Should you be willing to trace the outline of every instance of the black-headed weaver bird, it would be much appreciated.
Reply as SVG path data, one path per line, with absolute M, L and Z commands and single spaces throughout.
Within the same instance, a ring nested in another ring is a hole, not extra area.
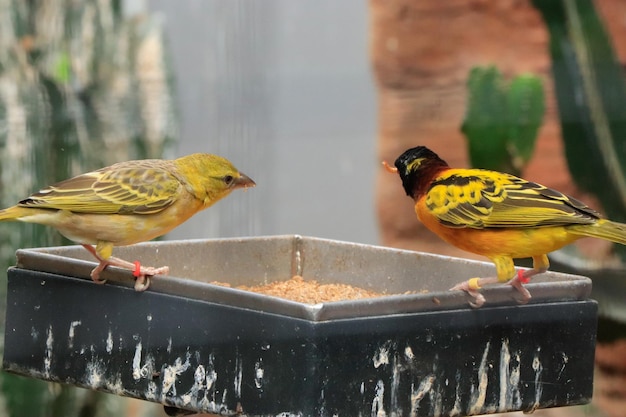
M 112 256 L 113 247 L 128 245 L 150 240 L 168 232 L 198 212 L 209 207 L 236 189 L 256 186 L 255 182 L 240 172 L 226 159 L 217 155 L 198 153 L 171 160 L 152 159 L 121 162 L 95 171 L 86 173 L 44 188 L 13 206 L 0 211 L 0 221 L 19 221 L 52 226 L 69 239 L 80 244 L 96 257 L 99 263 L 90 274 L 95 283 L 105 283 L 98 276 L 109 265 L 132 270 L 136 278 L 135 289 L 140 292 L 148 288 L 151 276 L 169 273 L 168 266 L 158 268 L 141 266 L 139 262 L 129 262 Z
M 447 242 L 463 250 L 487 257 L 495 264 L 497 277 L 472 278 L 455 286 L 450 290 L 464 290 L 473 297 L 472 306 L 481 307 L 486 299 L 479 291 L 483 285 L 508 282 L 522 294 L 522 302 L 526 302 L 532 297 L 524 286 L 533 276 L 545 272 L 549 266 L 547 254 L 583 237 L 595 237 L 626 245 L 626 225 L 602 218 L 600 214 L 578 200 L 545 186 L 505 173 L 480 169 L 453 169 L 436 154 L 424 146 L 419 146 L 406 151 L 396 159 L 394 168 L 383 162 L 388 171 L 399 173 L 405 193 L 414 200 L 417 217 L 430 230 Z M 532 258 L 534 268 L 516 271 L 513 260 L 519 258 Z

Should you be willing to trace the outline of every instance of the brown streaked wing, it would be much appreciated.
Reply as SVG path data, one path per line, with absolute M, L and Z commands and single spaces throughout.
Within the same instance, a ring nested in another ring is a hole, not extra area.
M 176 176 L 165 167 L 126 164 L 117 164 L 110 167 L 78 176 L 61 182 L 46 188 L 20 202 L 20 206 L 65 210 L 82 213 L 101 214 L 147 214 L 159 212 L 171 205 L 175 200 L 182 186 Z

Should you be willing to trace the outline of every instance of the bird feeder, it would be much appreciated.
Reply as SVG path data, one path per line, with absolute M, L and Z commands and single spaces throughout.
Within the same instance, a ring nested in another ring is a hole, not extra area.
M 80 246 L 18 250 L 17 266 L 9 269 L 4 369 L 14 373 L 161 403 L 169 408 L 226 415 L 271 416 L 333 416 L 386 415 L 437 416 L 480 414 L 583 404 L 590 400 L 592 393 L 597 304 L 589 298 L 592 283 L 585 277 L 546 272 L 526 286 L 534 296 L 529 304 L 519 305 L 516 290 L 504 285 L 483 289 L 488 304 L 478 310 L 470 307 L 466 293 L 447 291 L 453 284 L 473 276 L 490 276 L 495 272 L 490 264 L 408 251 L 299 236 L 280 236 L 231 239 L 157 242 L 116 249 L 116 255 L 155 266 L 170 265 L 170 276 L 156 276 L 147 292 L 134 292 L 131 272 L 113 268 L 104 271 L 105 285 L 94 284 L 88 276 L 94 265 Z M 383 297 L 316 304 L 305 304 L 233 288 L 239 285 L 253 285 L 288 279 L 295 275 L 325 283 L 343 283 L 387 294 Z M 210 283 L 216 281 L 232 284 L 231 288 Z

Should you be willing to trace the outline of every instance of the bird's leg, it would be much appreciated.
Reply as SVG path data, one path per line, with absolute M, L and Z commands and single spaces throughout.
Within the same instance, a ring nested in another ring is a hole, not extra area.
M 485 302 L 485 297 L 478 291 L 485 285 L 493 284 L 506 281 L 521 294 L 522 298 L 519 302 L 525 305 L 531 298 L 531 294 L 524 286 L 533 277 L 546 271 L 549 267 L 549 261 L 547 255 L 533 256 L 533 268 L 526 270 L 518 270 L 516 273 L 512 258 L 506 257 L 501 257 L 492 259 L 496 267 L 498 277 L 478 278 L 474 278 L 460 283 L 451 288 L 451 290 L 463 290 L 473 297 L 474 301 L 470 301 L 470 305 L 475 308 L 481 307 Z
M 507 256 L 497 257 L 492 259 L 496 267 L 497 277 L 476 278 L 472 278 L 466 281 L 460 283 L 451 288 L 450 290 L 460 290 L 464 291 L 474 299 L 468 303 L 475 308 L 480 308 L 485 303 L 486 299 L 479 291 L 483 286 L 503 282 L 510 281 L 510 277 L 515 274 L 515 267 L 512 258 Z
M 99 275 L 107 266 L 111 265 L 126 269 L 133 271 L 133 274 L 136 278 L 134 289 L 137 291 L 145 291 L 150 285 L 150 277 L 156 275 L 165 275 L 169 273 L 169 267 L 165 266 L 156 268 L 141 266 L 139 262 L 132 263 L 116 257 L 110 256 L 106 259 L 97 253 L 99 252 L 92 245 L 82 245 L 99 260 L 99 265 L 91 271 L 91 277 L 94 282 L 101 284 L 107 281 L 99 279 Z
M 167 275 L 169 272 L 169 267 L 165 266 L 161 267 L 149 267 L 141 266 L 138 261 L 133 262 L 129 262 L 122 259 L 110 256 L 107 260 L 108 264 L 133 271 L 133 274 L 136 278 L 134 287 L 137 292 L 145 291 L 150 285 L 150 277 L 157 275 Z
M 110 264 L 98 254 L 93 246 L 85 244 L 81 245 L 94 256 L 99 262 L 98 266 L 91 271 L 90 275 L 93 281 L 98 284 L 103 284 L 107 281 L 99 278 L 100 273 Z
M 464 291 L 474 299 L 468 303 L 475 308 L 480 308 L 485 303 L 486 299 L 479 291 L 484 285 L 493 284 L 499 282 L 498 277 L 493 277 L 481 278 L 475 277 L 457 284 L 450 289 L 450 291 L 460 290 Z
M 521 293 L 522 297 L 521 303 L 526 304 L 531 298 L 531 293 L 522 285 L 529 282 L 533 276 L 546 272 L 549 267 L 549 261 L 546 254 L 538 256 L 533 256 L 533 268 L 528 270 L 519 270 L 509 282 L 509 284 L 515 288 Z

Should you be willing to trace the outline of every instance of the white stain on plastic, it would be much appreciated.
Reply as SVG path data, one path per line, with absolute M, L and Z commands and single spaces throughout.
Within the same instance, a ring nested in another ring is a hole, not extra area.
M 114 378 L 108 377 L 105 381 L 105 388 L 110 392 L 117 395 L 125 395 L 126 391 L 123 384 L 120 372 Z
M 216 397 L 216 391 L 213 386 L 217 380 L 217 374 L 213 368 L 212 360 L 211 358 L 209 364 L 205 370 L 205 379 L 206 383 L 203 397 L 198 404 L 198 408 L 204 410 L 219 410 L 223 407 L 217 404 Z M 222 404 L 226 403 L 225 402 L 225 394 L 222 400 Z
M 478 368 L 478 384 L 471 387 L 470 401 L 467 414 L 479 414 L 499 412 L 505 412 L 522 408 L 521 382 L 521 371 L 523 360 L 519 352 L 512 352 L 510 348 L 509 339 L 504 339 L 501 344 L 499 362 L 499 396 L 496 404 L 485 404 L 487 387 L 489 382 L 488 371 L 492 368 L 487 359 L 491 343 L 487 343 L 483 352 L 482 359 Z M 539 408 L 543 391 L 541 378 L 543 367 L 540 357 L 541 348 L 538 348 L 532 360 L 532 368 L 535 373 L 535 400 L 531 410 Z M 448 414 L 453 415 L 460 415 L 462 410 L 459 395 L 459 388 L 463 383 L 457 373 L 457 396 L 454 407 Z M 564 362 L 561 373 L 567 363 L 567 356 L 563 354 Z
M 428 394 L 432 394 L 433 386 L 434 382 L 436 378 L 435 375 L 429 375 L 420 381 L 417 390 L 413 384 L 411 390 L 411 416 L 417 416 L 421 400 Z
M 404 355 L 406 359 L 410 361 L 414 359 L 415 357 L 411 347 L 410 346 L 406 346 L 404 350 Z
M 169 365 L 165 366 L 162 370 L 162 376 L 161 395 L 163 401 L 165 399 L 167 394 L 171 392 L 171 396 L 176 396 L 176 384 L 178 376 L 185 372 L 190 366 L 190 353 L 187 351 L 185 361 L 180 357 L 176 358 L 173 365 Z
M 499 393 L 499 404 L 498 411 L 502 412 L 506 410 L 506 405 L 509 401 L 508 400 L 510 395 L 509 384 L 508 385 L 510 360 L 511 359 L 508 340 L 505 339 L 501 345 L 501 349 L 499 369 L 500 392 Z
M 533 405 L 532 410 L 539 408 L 542 395 L 543 391 L 543 387 L 541 379 L 541 375 L 543 371 L 543 366 L 539 357 L 539 350 L 535 355 L 533 360 L 532 367 L 535 372 L 535 400 Z
M 382 380 L 378 380 L 377 383 L 371 409 L 371 416 L 380 417 L 385 417 L 386 413 L 384 409 L 384 395 L 385 389 L 384 384 Z
M 68 333 L 68 347 L 69 349 L 73 349 L 74 343 L 75 331 L 76 327 L 77 327 L 82 324 L 80 320 L 71 321 Z
M 153 381 L 150 381 L 148 384 L 147 391 L 146 389 L 145 395 L 146 399 L 154 401 L 158 401 L 157 400 L 158 385 Z
M 155 370 L 155 360 L 153 356 L 149 354 L 146 354 L 142 364 L 142 351 L 143 349 L 141 341 L 139 340 L 136 345 L 132 363 L 132 375 L 134 380 L 138 381 L 143 378 L 147 378 L 151 379 L 153 377 Z
M 521 367 L 520 355 L 517 352 L 513 357 L 510 352 L 509 343 L 509 339 L 503 339 L 500 354 L 499 377 L 500 386 L 499 395 L 499 401 L 497 411 L 502 412 L 514 409 L 518 409 L 521 405 L 521 397 L 519 387 Z
M 197 386 L 202 387 L 204 384 L 206 376 L 206 372 L 204 366 L 200 365 L 199 365 L 194 372 L 194 385 L 199 385 Z
M 389 355 L 390 347 L 387 345 L 378 348 L 378 350 L 374 356 L 373 358 L 373 362 L 374 368 L 378 368 L 382 365 L 388 365 L 389 363 Z
M 390 391 L 390 406 L 392 413 L 399 409 L 399 403 L 398 394 L 400 383 L 400 377 L 402 365 L 398 362 L 400 362 L 397 353 L 393 358 L 392 376 L 391 380 Z
M 561 377 L 569 361 L 569 357 L 567 356 L 565 352 L 561 352 L 562 358 L 562 364 L 560 368 L 556 379 L 559 380 Z
M 209 356 L 209 361 L 206 368 L 206 389 L 207 391 L 211 391 L 214 385 L 218 378 L 218 375 L 215 369 L 214 362 L 214 355 L 211 353 Z
M 94 359 L 87 363 L 86 367 L 85 376 L 85 384 L 89 387 L 94 389 L 98 389 L 104 384 L 105 380 L 105 367 L 103 363 L 99 359 Z
M 132 367 L 133 371 L 132 372 L 133 379 L 138 382 L 141 378 L 141 363 L 142 345 L 141 341 L 138 341 L 135 348 L 135 353 L 133 358 Z
M 109 329 L 107 337 L 106 342 L 105 348 L 107 353 L 111 354 L 111 353 L 113 349 L 113 339 L 111 330 Z
M 256 388 L 260 390 L 262 390 L 264 382 L 264 372 L 263 363 L 261 359 L 259 359 L 255 364 L 255 370 L 254 383 Z
M 243 370 L 242 359 L 238 353 L 235 359 L 235 375 L 233 383 L 234 385 L 234 393 L 237 398 L 241 398 L 241 390 L 242 378 Z
M 464 382 L 461 381 L 461 372 L 457 370 L 455 378 L 455 383 L 456 381 L 455 388 L 456 386 L 455 393 L 455 401 L 453 406 L 449 413 L 450 416 L 457 416 L 461 415 L 461 393 L 463 386 Z
M 189 391 L 181 396 L 181 399 L 184 405 L 191 404 L 195 405 L 198 404 L 199 396 L 199 392 L 204 388 L 205 384 L 206 373 L 205 369 L 203 365 L 198 365 L 194 372 L 194 382 L 192 386 Z
M 50 325 L 46 332 L 47 337 L 46 340 L 46 347 L 44 353 L 44 363 L 43 361 L 44 369 L 44 374 L 48 379 L 50 376 L 50 371 L 53 358 L 53 346 L 54 340 L 52 326 Z
M 472 386 L 471 391 L 469 407 L 469 414 L 480 414 L 483 410 L 486 399 L 486 394 L 488 383 L 488 364 L 487 359 L 490 348 L 490 342 L 487 342 L 485 346 L 480 364 L 478 370 L 478 382 L 477 386 Z
M 514 362 L 514 366 L 511 367 L 509 378 L 509 382 L 511 394 L 511 405 L 510 409 L 517 409 L 521 408 L 522 402 L 521 394 L 520 390 L 521 374 L 521 358 L 518 352 L 513 357 Z

